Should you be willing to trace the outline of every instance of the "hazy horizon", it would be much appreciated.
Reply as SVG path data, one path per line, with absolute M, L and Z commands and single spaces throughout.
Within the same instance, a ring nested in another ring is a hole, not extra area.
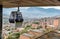
M 20 7 L 20 12 L 22 12 L 23 18 L 38 18 L 47 17 L 60 16 L 60 7 Z M 13 11 L 17 11 L 17 7 L 13 8 L 3 8 L 3 16 L 5 16 L 9 17 L 10 13 Z

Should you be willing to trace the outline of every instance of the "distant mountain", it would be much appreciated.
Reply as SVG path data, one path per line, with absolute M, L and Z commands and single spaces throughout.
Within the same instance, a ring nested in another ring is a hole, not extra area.
M 60 15 L 60 10 L 52 8 L 45 9 L 40 7 L 31 7 L 27 9 L 23 9 L 19 11 L 21 11 L 24 18 L 24 19 L 28 18 L 26 19 L 30 19 L 33 18 L 31 19 L 35 18 L 39 18 L 46 17 L 50 17 L 58 15 Z M 6 14 L 6 12 L 8 13 L 10 10 L 10 12 L 16 9 L 9 9 L 11 8 L 5 10 L 4 9 L 5 13 L 2 15 L 8 17 L 10 15 L 8 14 Z M 8 11 L 8 12 L 7 12 L 7 11 Z
M 60 15 L 56 15 L 58 16 L 53 16 L 56 17 L 60 17 Z
M 27 9 L 24 11 L 23 9 L 22 13 L 26 15 L 23 16 L 28 15 L 28 17 L 48 17 L 53 16 L 60 15 L 60 10 L 52 8 L 44 9 L 45 8 L 35 7 L 31 7 Z
M 35 10 L 39 11 L 50 12 L 60 12 L 60 10 L 54 9 L 55 8 L 50 8 L 46 9 L 37 7 L 31 7 L 27 9 L 27 11 L 31 11 Z

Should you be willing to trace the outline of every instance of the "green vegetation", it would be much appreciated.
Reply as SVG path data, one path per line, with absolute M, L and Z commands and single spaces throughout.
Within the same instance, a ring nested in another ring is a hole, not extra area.
M 35 24 L 39 24 L 39 22 L 32 22 Z
M 43 28 L 42 27 L 42 26 L 38 26 L 37 29 Z
M 20 32 L 11 33 L 10 31 L 8 38 L 6 39 L 18 39 L 19 38 L 21 34 L 26 33 L 30 28 L 31 30 L 31 26 L 29 25 L 28 25 L 24 28 L 25 29 Z
M 14 33 L 10 33 L 10 34 L 7 39 L 18 39 L 20 36 L 20 32 L 16 32 Z
M 6 25 L 5 30 L 10 31 L 10 27 L 8 25 L 7 27 Z
M 24 28 L 28 30 L 32 28 L 30 27 L 32 26 L 28 25 Z
M 59 30 L 60 32 L 60 29 L 58 29 Z
M 30 28 L 31 30 L 31 26 L 29 25 L 27 25 L 24 29 L 23 31 L 22 29 L 22 32 L 20 34 L 26 33 Z

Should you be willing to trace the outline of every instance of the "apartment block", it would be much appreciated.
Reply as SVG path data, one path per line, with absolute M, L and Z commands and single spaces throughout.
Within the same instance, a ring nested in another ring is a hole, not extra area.
M 41 18 L 40 21 L 40 27 L 41 25 L 44 29 L 46 27 L 44 26 L 48 26 L 51 25 L 56 27 L 54 28 L 56 28 L 60 27 L 60 17 L 48 17 L 46 18 Z

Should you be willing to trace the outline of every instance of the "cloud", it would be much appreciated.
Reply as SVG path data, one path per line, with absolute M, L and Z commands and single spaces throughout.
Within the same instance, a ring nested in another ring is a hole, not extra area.
M 22 9 L 27 9 L 31 7 L 29 7 L 19 7 Z
M 52 8 L 60 10 L 60 6 L 40 6 L 37 8 L 44 8 L 45 9 Z M 27 9 L 32 7 L 20 7 L 20 9 Z
M 60 6 L 46 6 L 48 7 L 44 6 L 46 7 L 40 7 L 45 9 L 52 8 L 60 10 Z

